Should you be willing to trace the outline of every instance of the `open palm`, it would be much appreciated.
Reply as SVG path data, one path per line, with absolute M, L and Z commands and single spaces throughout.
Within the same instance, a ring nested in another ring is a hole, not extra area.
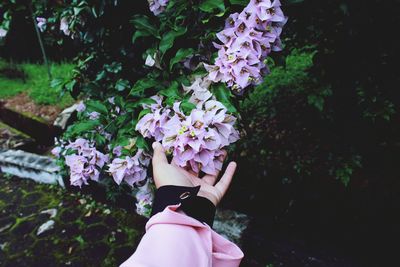
M 187 170 L 177 165 L 172 160 L 172 163 L 168 163 L 164 150 L 161 144 L 157 142 L 153 144 L 154 153 L 153 158 L 153 170 L 154 180 L 157 188 L 167 185 L 185 186 L 189 187 L 200 186 L 200 190 L 198 195 L 207 198 L 215 205 L 217 205 L 225 194 L 231 182 L 236 169 L 236 162 L 230 162 L 220 180 L 217 181 L 219 174 L 213 175 L 206 175 L 200 179 L 196 173 L 192 172 L 194 171 Z M 226 151 L 223 156 L 219 159 L 223 162 L 226 156 Z

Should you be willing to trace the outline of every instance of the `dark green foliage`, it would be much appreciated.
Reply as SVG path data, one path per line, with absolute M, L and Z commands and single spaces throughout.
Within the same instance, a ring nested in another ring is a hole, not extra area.
M 400 186 L 398 177 L 400 161 L 400 132 L 399 115 L 400 95 L 398 87 L 400 77 L 398 70 L 400 39 L 394 37 L 400 23 L 399 10 L 400 1 L 323 1 L 305 0 L 286 7 L 289 20 L 285 33 L 286 59 L 276 58 L 277 65 L 284 66 L 272 68 L 272 74 L 240 104 L 244 110 L 241 114 L 247 135 L 238 146 L 236 157 L 241 167 L 228 203 L 264 217 L 275 227 L 311 240 L 325 239 L 328 244 L 339 242 L 344 251 L 351 251 L 352 257 L 361 259 L 362 266 L 390 265 L 394 258 L 385 255 L 395 253 L 390 243 L 398 238 L 397 226 L 400 222 L 396 212 L 399 207 Z M 306 49 L 292 50 L 296 47 L 307 47 Z

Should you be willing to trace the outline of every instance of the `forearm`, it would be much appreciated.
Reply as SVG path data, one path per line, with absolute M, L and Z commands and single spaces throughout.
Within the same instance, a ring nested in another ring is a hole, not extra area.
M 150 219 L 146 226 L 146 233 L 142 239 L 136 251 L 126 262 L 122 264 L 123 267 L 134 266 L 141 266 L 152 267 L 161 266 L 165 267 L 194 266 L 204 267 L 219 266 L 235 267 L 239 265 L 243 255 L 240 249 L 235 245 L 213 231 L 208 224 L 212 225 L 211 219 L 215 210 L 215 206 L 209 204 L 202 199 L 199 199 L 195 196 L 199 189 L 191 188 L 176 187 L 162 189 L 157 192 L 154 210 L 156 214 Z M 186 215 L 183 210 L 189 210 L 193 217 Z M 188 191 L 189 197 L 184 193 Z M 183 194 L 184 199 L 180 198 Z

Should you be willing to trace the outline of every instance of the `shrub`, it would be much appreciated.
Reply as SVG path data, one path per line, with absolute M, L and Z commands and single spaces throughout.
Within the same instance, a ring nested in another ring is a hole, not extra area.
M 279 50 L 281 45 L 279 37 L 286 20 L 281 10 L 279 1 L 260 3 L 253 1 L 191 1 L 175 0 L 150 2 L 150 11 L 147 1 L 82 1 L 74 0 L 53 7 L 53 12 L 49 18 L 37 11 L 38 27 L 45 32 L 57 31 L 81 44 L 82 49 L 77 59 L 72 79 L 55 79 L 52 83 L 53 88 L 62 89 L 83 100 L 79 105 L 78 121 L 67 130 L 54 151 L 60 158 L 60 164 L 68 174 L 73 185 L 83 186 L 92 181 L 100 181 L 109 189 L 111 197 L 120 191 L 133 192 L 139 197 L 138 210 L 148 215 L 152 191 L 151 181 L 145 179 L 150 156 L 149 141 L 159 140 L 180 166 L 188 165 L 196 171 L 213 174 L 223 166 L 217 159 L 222 150 L 239 138 L 237 119 L 240 114 L 238 99 L 245 98 L 253 86 L 260 83 L 267 70 L 268 55 L 274 50 Z M 233 20 L 225 21 L 230 13 Z M 213 44 L 218 39 L 220 44 Z

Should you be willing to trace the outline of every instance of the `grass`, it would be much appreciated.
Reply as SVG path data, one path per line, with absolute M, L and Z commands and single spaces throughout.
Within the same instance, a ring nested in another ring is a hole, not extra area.
M 33 101 L 38 104 L 49 105 L 55 105 L 63 108 L 70 105 L 75 101 L 73 99 L 68 93 L 61 97 L 59 92 L 50 87 L 50 82 L 48 79 L 47 70 L 44 65 L 29 63 L 18 64 L 18 68 L 22 69 L 28 77 L 25 82 L 21 79 L 10 79 L 0 74 L 0 99 L 4 99 L 12 97 L 25 91 Z M 61 64 L 51 63 L 51 71 L 53 78 L 68 78 L 71 74 L 74 65 L 67 63 L 59 63 Z M 0 68 L 6 67 L 8 63 L 0 60 Z

